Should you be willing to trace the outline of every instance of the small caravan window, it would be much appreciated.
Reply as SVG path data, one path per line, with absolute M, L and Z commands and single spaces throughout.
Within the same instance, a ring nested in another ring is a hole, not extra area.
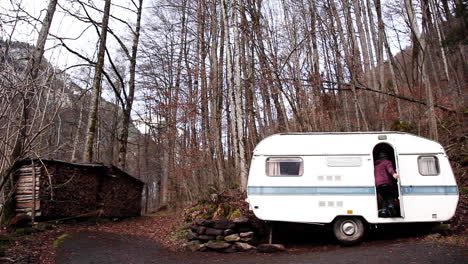
M 435 176 L 439 174 L 439 166 L 437 157 L 433 156 L 420 156 L 418 159 L 418 163 L 419 173 L 424 176 Z
M 286 158 L 277 157 L 273 158 L 268 158 L 266 161 L 266 174 L 269 176 L 302 176 L 303 172 L 303 162 L 301 158 Z

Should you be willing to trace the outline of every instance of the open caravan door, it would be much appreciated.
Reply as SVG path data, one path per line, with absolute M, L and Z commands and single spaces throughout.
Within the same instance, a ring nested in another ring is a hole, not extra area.
M 400 179 L 396 180 L 392 178 L 395 182 L 391 183 L 380 184 L 377 188 L 378 216 L 380 218 L 397 218 L 404 217 L 402 190 L 401 187 L 401 178 L 406 176 L 404 175 L 400 175 L 399 163 L 397 150 L 388 142 L 382 142 L 374 146 L 373 153 L 374 165 L 380 175 L 383 173 L 388 174 L 388 161 L 390 161 L 392 169 L 400 176 Z
M 394 158 L 395 170 L 398 175 L 399 175 L 399 179 L 397 179 L 397 185 L 398 193 L 397 202 L 400 213 L 400 216 L 398 217 L 404 218 L 404 202 L 403 200 L 404 198 L 402 194 L 402 189 L 401 184 L 402 186 L 402 181 L 401 179 L 406 176 L 401 174 L 401 173 L 399 161 L 398 149 L 394 148 Z

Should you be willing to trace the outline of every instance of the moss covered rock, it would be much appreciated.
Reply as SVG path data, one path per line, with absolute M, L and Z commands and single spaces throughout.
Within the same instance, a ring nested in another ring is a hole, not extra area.
M 69 234 L 64 234 L 60 236 L 53 242 L 53 248 L 58 248 L 65 240 L 66 239 L 72 236 Z

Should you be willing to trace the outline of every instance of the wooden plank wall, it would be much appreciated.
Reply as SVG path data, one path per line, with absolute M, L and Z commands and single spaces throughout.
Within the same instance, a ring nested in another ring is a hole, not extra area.
M 17 172 L 18 174 L 18 178 L 15 195 L 15 213 L 23 213 L 29 215 L 33 218 L 36 216 L 40 216 L 40 201 L 39 197 L 41 176 L 41 165 L 36 163 L 34 167 L 31 163 L 30 165 L 24 165 L 19 168 Z

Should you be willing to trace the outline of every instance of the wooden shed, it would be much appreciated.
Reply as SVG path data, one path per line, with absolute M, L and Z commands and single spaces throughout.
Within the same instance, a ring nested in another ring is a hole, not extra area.
M 83 163 L 70 163 L 56 160 L 37 159 L 33 160 L 22 160 L 16 164 L 13 177 L 16 183 L 13 202 L 15 214 L 23 213 L 37 219 L 53 219 L 77 216 L 96 213 L 103 217 L 126 217 L 140 215 L 142 192 L 144 183 L 116 167 L 111 165 Z

